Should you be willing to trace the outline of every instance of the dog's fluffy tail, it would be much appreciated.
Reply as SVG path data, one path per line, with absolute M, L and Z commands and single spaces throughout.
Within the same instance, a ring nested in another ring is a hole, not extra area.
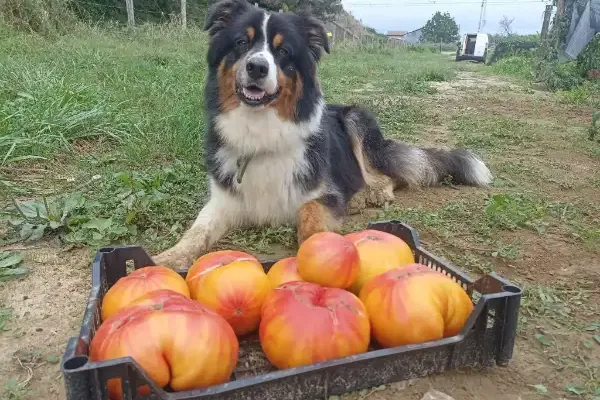
M 374 174 L 383 174 L 393 179 L 396 187 L 418 187 L 433 186 L 450 179 L 453 183 L 465 185 L 485 187 L 489 185 L 493 178 L 486 164 L 469 151 L 464 149 L 445 150 L 441 149 L 415 147 L 399 141 L 384 138 L 379 127 L 374 118 L 368 111 L 357 107 L 348 107 L 341 110 L 340 119 L 350 136 L 354 151 L 366 181 Z

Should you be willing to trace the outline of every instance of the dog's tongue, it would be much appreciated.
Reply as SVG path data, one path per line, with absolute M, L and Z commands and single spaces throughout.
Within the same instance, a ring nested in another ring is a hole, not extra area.
M 257 88 L 243 88 L 243 92 L 246 97 L 253 100 L 259 100 L 263 98 L 265 94 L 265 91 Z

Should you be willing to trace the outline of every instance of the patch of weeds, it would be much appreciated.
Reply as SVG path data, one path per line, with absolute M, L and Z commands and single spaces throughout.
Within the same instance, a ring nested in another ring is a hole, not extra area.
M 150 172 L 122 171 L 98 178 L 94 187 L 85 193 L 71 193 L 51 198 L 21 202 L 15 202 L 14 208 L 7 211 L 5 217 L 12 224 L 15 236 L 20 240 L 32 241 L 40 238 L 45 234 L 55 234 L 66 243 L 91 245 L 95 247 L 128 242 L 135 240 L 149 246 L 150 250 L 167 245 L 184 229 L 179 221 L 192 218 L 206 192 L 203 171 L 181 162 L 175 163 Z
M 0 395 L 0 400 L 30 400 L 34 398 L 32 392 L 14 379 L 9 379 L 1 390 Z
M 415 134 L 414 125 L 422 123 L 435 124 L 437 117 L 427 113 L 421 108 L 396 94 L 386 95 L 370 96 L 367 98 L 362 99 L 361 103 L 367 108 L 376 114 L 377 120 L 386 136 L 387 137 L 414 142 L 415 140 Z
M 488 274 L 495 271 L 494 266 L 492 262 L 488 261 L 483 258 L 468 251 L 463 251 L 459 253 L 455 253 L 447 254 L 447 258 L 454 264 L 463 269 L 481 274 Z
M 600 209 L 595 211 L 592 207 L 587 207 L 570 203 L 558 202 L 552 202 L 548 204 L 548 209 L 551 215 L 560 222 L 569 226 L 571 235 L 578 240 L 582 242 L 591 251 L 598 251 L 598 243 L 600 243 L 600 228 L 595 221 L 598 217 L 598 213 Z
M 8 213 L 9 217 L 9 223 L 15 228 L 19 230 L 19 238 L 23 241 L 34 241 L 38 240 L 48 231 L 55 231 L 68 230 L 72 224 L 77 224 L 77 219 L 73 220 L 75 213 L 82 211 L 85 203 L 85 197 L 80 193 L 74 193 L 66 195 L 52 198 L 45 197 L 41 200 L 31 200 L 20 202 L 13 199 L 14 209 Z
M 292 227 L 285 226 L 276 228 L 270 227 L 263 229 L 247 229 L 237 230 L 232 232 L 219 242 L 218 246 L 222 248 L 229 248 L 234 247 L 244 251 L 267 254 L 273 254 L 273 247 L 278 245 L 290 249 L 296 245 L 296 230 Z
M 20 278 L 26 275 L 29 271 L 29 269 L 21 266 L 23 259 L 23 255 L 19 253 L 15 252 L 4 251 L 0 251 L 0 281 L 6 281 Z
M 507 244 L 499 243 L 498 250 L 491 253 L 491 257 L 497 257 L 502 259 L 515 260 L 519 257 L 519 249 L 516 243 Z
M 10 320 L 12 316 L 12 309 L 5 307 L 0 307 L 0 333 L 4 332 L 9 330 L 7 326 L 7 324 Z
M 600 111 L 595 111 L 592 117 L 592 121 L 589 128 L 588 127 L 589 140 L 594 140 L 596 139 L 600 140 Z
M 547 387 L 543 384 L 537 384 L 533 385 L 529 385 L 539 394 L 547 394 L 548 392 L 548 391 Z
M 496 166 L 496 169 L 499 173 L 506 174 L 510 180 L 510 178 L 517 179 L 521 182 L 525 176 L 532 181 L 537 182 L 545 178 L 545 174 L 543 170 L 536 166 L 530 164 L 523 160 L 510 160 L 512 161 L 503 162 Z M 517 186 L 511 179 L 512 186 Z
M 532 229 L 539 232 L 543 232 L 545 225 L 543 219 L 548 213 L 547 206 L 543 203 L 527 196 L 520 194 L 495 194 L 488 197 L 484 212 L 484 216 L 486 220 L 486 225 L 490 228 L 501 230 L 514 230 L 518 228 L 523 228 Z
M 512 118 L 498 116 L 477 118 L 468 116 L 454 116 L 449 129 L 457 135 L 457 144 L 461 146 L 479 149 L 494 149 L 500 146 L 525 144 L 537 139 L 537 135 L 530 125 Z
M 585 289 L 575 289 L 560 287 L 537 285 L 526 285 L 522 285 L 523 295 L 521 303 L 521 314 L 520 321 L 526 324 L 531 320 L 535 322 L 542 318 L 549 321 L 556 327 L 567 327 L 583 331 L 590 329 L 590 325 L 578 323 L 575 319 L 576 315 L 590 314 L 594 315 L 597 307 L 590 307 L 590 302 L 592 297 L 590 291 Z
M 514 181 L 507 177 L 494 177 L 492 184 L 495 187 L 501 188 L 506 187 L 516 187 L 517 185 Z
M 30 390 L 22 386 L 20 383 L 13 379 L 9 379 L 1 390 L 0 395 L 0 400 L 29 400 L 33 398 Z
M 514 56 L 510 56 L 500 59 L 497 63 L 493 64 L 491 69 L 494 73 L 513 76 L 525 80 L 530 80 L 532 77 L 532 58 L 525 55 L 516 55 Z
M 464 222 L 469 220 L 472 216 L 472 211 L 464 201 L 449 202 L 442 208 L 434 210 L 427 210 L 420 208 L 388 207 L 381 212 L 378 219 L 382 220 L 393 219 L 397 219 L 415 226 L 417 228 L 429 228 L 433 229 L 446 239 L 463 227 Z

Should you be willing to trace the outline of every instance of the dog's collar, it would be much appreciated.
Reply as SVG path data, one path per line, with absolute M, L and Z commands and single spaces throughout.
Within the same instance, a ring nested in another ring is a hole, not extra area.
M 244 156 L 246 157 L 241 157 L 237 159 L 237 165 L 236 180 L 238 184 L 241 184 L 243 176 L 248 165 L 251 159 L 251 156 Z

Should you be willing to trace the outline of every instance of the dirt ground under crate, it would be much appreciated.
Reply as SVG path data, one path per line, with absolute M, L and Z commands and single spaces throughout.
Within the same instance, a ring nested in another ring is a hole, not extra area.
M 434 94 L 412 100 L 432 117 L 418 125 L 418 142 L 432 145 L 451 144 L 471 138 L 475 132 L 482 131 L 491 142 L 486 157 L 496 177 L 504 183 L 488 190 L 446 187 L 398 193 L 395 205 L 385 210 L 370 210 L 349 220 L 348 226 L 360 226 L 370 220 L 387 217 L 403 218 L 419 229 L 425 247 L 448 258 L 475 275 L 493 270 L 525 287 L 519 332 L 513 359 L 508 367 L 478 371 L 464 370 L 345 395 L 343 399 L 371 400 L 418 399 L 431 387 L 460 400 L 512 400 L 576 398 L 592 398 L 595 391 L 600 396 L 600 270 L 598 234 L 600 223 L 600 159 L 593 144 L 586 142 L 582 133 L 591 116 L 590 108 L 562 104 L 555 96 L 484 74 L 474 67 L 460 73 L 455 80 L 438 84 Z M 23 251 L 30 272 L 23 280 L 0 283 L 1 305 L 12 312 L 0 334 L 0 380 L 10 379 L 15 389 L 1 400 L 42 399 L 63 399 L 64 389 L 58 361 L 63 353 L 67 339 L 77 333 L 90 286 L 91 249 L 79 248 L 63 249 L 50 239 L 31 245 L 15 245 L 4 248 Z M 522 220 L 543 208 L 547 212 L 534 221 L 507 228 L 513 216 L 480 214 L 487 194 L 512 194 L 523 191 L 533 192 L 535 199 L 520 200 L 505 207 Z M 529 138 L 521 144 L 512 143 L 497 132 L 498 126 L 515 129 Z M 502 226 L 490 241 L 473 241 L 471 233 Z M 480 226 L 473 221 L 489 217 L 488 226 Z M 467 124 L 458 117 L 469 113 Z M 291 249 L 283 249 L 279 255 L 291 254 Z

